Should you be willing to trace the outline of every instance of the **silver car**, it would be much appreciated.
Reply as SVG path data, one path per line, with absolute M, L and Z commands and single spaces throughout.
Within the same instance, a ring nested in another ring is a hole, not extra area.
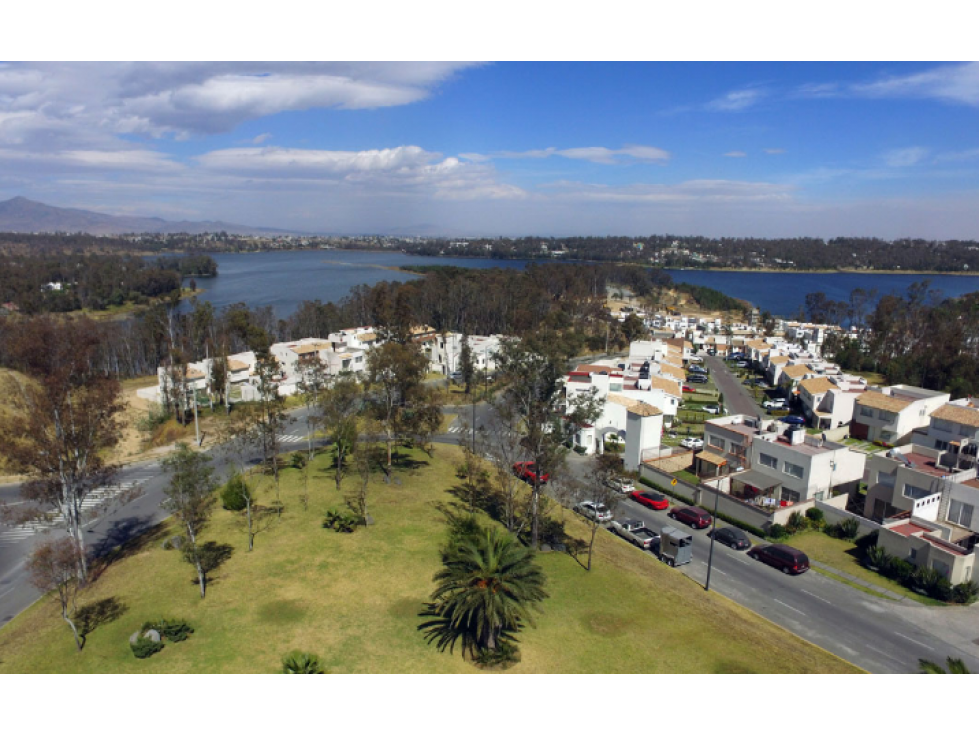
M 608 522 L 612 520 L 612 512 L 603 504 L 590 501 L 585 501 L 577 504 L 574 508 L 575 511 L 587 518 L 599 522 Z

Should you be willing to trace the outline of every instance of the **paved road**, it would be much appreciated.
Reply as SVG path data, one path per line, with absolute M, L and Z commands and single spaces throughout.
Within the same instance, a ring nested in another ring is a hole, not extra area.
M 710 369 L 713 380 L 724 397 L 724 405 L 729 414 L 744 414 L 756 416 L 761 416 L 761 411 L 750 393 L 728 369 L 724 361 L 715 356 L 704 355 L 705 365 Z

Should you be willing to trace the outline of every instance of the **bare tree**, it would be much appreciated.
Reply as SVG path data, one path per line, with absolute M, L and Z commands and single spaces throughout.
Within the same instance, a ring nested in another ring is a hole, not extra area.
M 209 521 L 215 502 L 214 491 L 217 485 L 210 459 L 207 455 L 193 452 L 186 444 L 178 443 L 176 451 L 161 461 L 162 468 L 170 475 L 169 485 L 163 490 L 167 497 L 162 505 L 172 513 L 186 534 L 185 558 L 194 565 L 198 575 L 201 599 L 205 597 L 207 579 L 205 556 L 200 541 L 200 535 Z
M 321 397 L 327 386 L 329 378 L 326 366 L 315 354 L 312 358 L 302 364 L 300 368 L 300 380 L 297 384 L 297 388 L 306 409 L 307 449 L 307 458 L 310 462 L 314 457 L 312 442 L 312 436 L 315 430 L 324 421 L 320 407 Z
M 82 651 L 83 640 L 73 619 L 76 609 L 76 601 L 79 584 L 77 572 L 80 561 L 81 550 L 73 538 L 62 538 L 58 540 L 47 541 L 35 547 L 27 563 L 32 584 L 43 593 L 54 592 L 60 605 L 62 618 L 72 631 L 77 650 Z
M 67 530 L 77 545 L 78 577 L 83 581 L 87 575 L 87 560 L 82 529 L 82 502 L 91 491 L 110 482 L 117 469 L 107 461 L 107 452 L 118 443 L 121 430 L 118 415 L 123 409 L 119 383 L 93 367 L 95 351 L 98 347 L 98 330 L 90 319 L 59 320 L 43 317 L 26 323 L 8 339 L 11 362 L 26 374 L 26 379 L 6 378 L 1 386 L 9 409 L 0 414 L 0 451 L 13 469 L 29 476 L 22 493 L 32 509 L 14 520 L 27 521 L 47 506 L 53 506 L 65 521 Z
M 491 467 L 490 478 L 500 496 L 502 507 L 502 520 L 510 533 L 520 534 L 529 517 L 525 513 L 518 524 L 518 507 L 520 496 L 519 491 L 523 486 L 522 480 L 516 476 L 513 470 L 514 464 L 523 458 L 522 435 L 519 430 L 519 419 L 507 403 L 501 400 L 493 405 L 497 417 L 496 432 L 477 432 L 476 437 L 477 450 L 487 457 Z
M 599 505 L 604 505 L 609 512 L 614 512 L 617 505 L 621 498 L 621 493 L 613 482 L 622 470 L 622 460 L 617 456 L 610 454 L 596 454 L 592 458 L 588 473 L 588 481 L 584 493 L 590 496 L 580 498 L 590 500 Z M 596 517 L 586 518 L 591 526 L 591 535 L 589 543 L 587 570 L 592 570 L 593 549 L 597 532 L 602 523 Z
M 372 421 L 368 421 L 358 444 L 353 458 L 358 477 L 353 503 L 358 513 L 365 523 L 365 527 L 373 523 L 368 507 L 369 489 L 373 476 L 383 465 L 384 456 L 378 441 L 378 432 L 376 424 Z
M 363 398 L 361 387 L 353 376 L 344 374 L 339 376 L 321 393 L 319 407 L 324 425 L 333 447 L 335 460 L 334 475 L 336 489 L 340 493 L 348 457 L 354 451 L 357 441 L 358 418 L 362 410 Z
M 277 360 L 267 347 L 257 349 L 256 373 L 258 377 L 258 402 L 259 410 L 253 414 L 255 419 L 255 428 L 260 438 L 264 465 L 272 471 L 276 496 L 276 504 L 280 503 L 279 469 L 278 465 L 279 443 L 279 434 L 287 419 L 283 407 L 283 399 L 279 392 L 278 378 L 282 372 Z

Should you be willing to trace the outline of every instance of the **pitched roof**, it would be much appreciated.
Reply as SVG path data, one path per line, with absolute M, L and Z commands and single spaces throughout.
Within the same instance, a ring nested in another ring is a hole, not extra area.
M 746 343 L 745 346 L 755 349 L 765 349 L 771 347 L 768 343 L 762 339 L 756 339 L 758 340 L 753 340 Z
M 705 450 L 698 453 L 695 458 L 717 466 L 725 466 L 728 462 L 723 457 Z
M 660 362 L 660 369 L 662 374 L 671 376 L 680 380 L 684 380 L 686 376 L 683 369 L 666 362 Z
M 910 405 L 911 401 L 887 395 L 875 390 L 867 390 L 856 399 L 857 403 L 863 406 L 880 409 L 890 412 L 899 412 Z
M 948 404 L 944 404 L 932 413 L 932 417 L 953 422 L 962 425 L 973 427 L 979 427 L 979 410 Z
M 294 353 L 301 355 L 320 351 L 328 347 L 329 344 L 317 342 L 318 343 L 302 344 L 290 348 Z
M 799 387 L 806 390 L 811 395 L 821 394 L 834 389 L 838 389 L 840 387 L 827 378 L 822 377 L 807 379 L 800 382 Z
M 778 355 L 780 356 L 770 357 L 769 360 L 769 365 L 777 365 L 787 363 L 791 358 L 787 355 Z
M 811 369 L 805 365 L 800 364 L 796 365 L 791 365 L 783 368 L 782 373 L 792 379 L 800 378 L 804 375 L 813 373 Z
M 240 371 L 238 370 L 248 369 L 248 365 L 244 362 L 237 360 L 232 359 L 228 359 L 227 366 L 230 371 Z
M 667 393 L 676 397 L 682 397 L 682 392 L 679 384 L 672 380 L 651 375 L 648 379 L 653 389 L 660 389 Z
M 662 414 L 661 410 L 653 406 L 638 400 L 611 393 L 605 398 L 610 402 L 626 407 L 627 411 L 642 416 L 653 416 Z

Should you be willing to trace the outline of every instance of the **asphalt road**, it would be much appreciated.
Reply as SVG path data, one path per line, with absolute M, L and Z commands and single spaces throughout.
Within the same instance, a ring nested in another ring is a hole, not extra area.
M 720 593 L 811 642 L 871 672 L 880 673 L 916 673 L 919 657 L 943 662 L 947 656 L 962 657 L 972 670 L 979 670 L 979 658 L 971 651 L 952 646 L 908 620 L 902 612 L 911 601 L 893 602 L 871 596 L 811 570 L 798 576 L 790 576 L 719 543 L 715 542 L 710 593 Z M 620 501 L 614 513 L 617 518 L 628 517 L 639 519 L 657 533 L 667 524 L 689 531 L 693 538 L 693 561 L 676 569 L 702 587 L 706 581 L 710 542 L 706 530 L 692 530 L 667 518 L 667 511 L 654 511 L 627 498 Z M 940 617 L 942 608 L 934 608 L 936 619 Z
M 761 416 L 761 411 L 749 392 L 729 370 L 723 360 L 715 356 L 704 355 L 705 365 L 711 370 L 711 375 L 717 387 L 724 397 L 724 404 L 729 414 L 744 414 L 756 416 Z

